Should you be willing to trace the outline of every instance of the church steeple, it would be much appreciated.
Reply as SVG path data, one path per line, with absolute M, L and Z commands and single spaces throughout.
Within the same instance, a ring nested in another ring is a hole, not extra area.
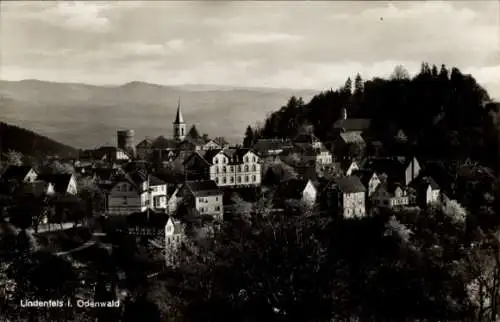
M 174 124 L 174 139 L 182 141 L 185 138 L 186 134 L 186 125 L 184 121 L 181 109 L 180 98 L 179 96 L 177 111 L 175 120 L 173 124 Z

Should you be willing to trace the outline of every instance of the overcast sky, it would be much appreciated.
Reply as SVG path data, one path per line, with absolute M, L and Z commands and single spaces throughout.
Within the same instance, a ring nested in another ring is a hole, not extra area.
M 396 64 L 402 64 L 412 73 L 417 71 L 422 61 L 459 67 L 463 72 L 472 73 L 495 97 L 500 98 L 499 1 L 362 2 L 358 1 L 340 2 L 299 1 L 261 2 L 240 1 L 236 2 L 159 2 L 42 2 L 5 2 L 0 3 L 0 78 L 5 80 L 38 79 L 65 82 L 81 82 L 95 84 L 120 84 L 136 80 L 162 84 L 215 84 L 226 85 L 323 89 L 337 86 L 358 72 L 365 78 L 389 76 Z

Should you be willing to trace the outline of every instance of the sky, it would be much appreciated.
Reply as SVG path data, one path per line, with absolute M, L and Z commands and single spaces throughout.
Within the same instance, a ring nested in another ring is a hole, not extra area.
M 196 2 L 155 1 L 151 2 L 118 1 L 108 2 L 0 2 L 0 80 L 38 79 L 60 82 L 79 82 L 91 84 L 122 84 L 133 80 L 167 85 L 200 84 L 321 90 L 342 85 L 348 77 L 360 73 L 364 79 L 389 76 L 396 65 L 401 64 L 412 74 L 418 70 L 422 61 L 438 65 L 456 66 L 465 73 L 471 73 L 496 98 L 500 100 L 500 1 L 406 1 L 336 2 L 304 1 L 255 2 L 247 1 L 223 2 L 208 1 Z

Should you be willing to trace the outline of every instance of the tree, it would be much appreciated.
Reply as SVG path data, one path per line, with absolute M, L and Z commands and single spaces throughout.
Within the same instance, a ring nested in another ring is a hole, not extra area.
M 209 139 L 209 138 L 208 134 L 204 133 L 202 136 L 202 138 L 204 141 L 208 141 Z
M 345 92 L 349 94 L 353 93 L 352 92 L 352 81 L 350 77 L 348 77 L 344 85 L 343 90 Z
M 408 70 L 401 65 L 397 65 L 399 66 L 396 66 L 391 76 L 391 79 L 396 80 L 407 80 L 410 78 Z
M 247 128 L 243 142 L 243 146 L 246 148 L 250 148 L 253 145 L 254 141 L 254 134 L 251 126 L 249 125 Z
M 48 167 L 49 171 L 54 174 L 70 174 L 74 173 L 74 168 L 71 164 L 65 163 L 63 163 L 57 160 L 54 160 Z
M 188 134 L 188 136 L 194 139 L 199 139 L 200 137 L 200 135 L 195 125 L 192 125 L 192 126 L 189 131 Z
M 354 93 L 357 96 L 361 95 L 363 92 L 364 86 L 362 78 L 360 74 L 358 73 L 355 78 Z
M 5 156 L 7 165 L 14 166 L 19 166 L 23 164 L 23 155 L 19 152 L 13 150 L 9 150 L 6 154 Z

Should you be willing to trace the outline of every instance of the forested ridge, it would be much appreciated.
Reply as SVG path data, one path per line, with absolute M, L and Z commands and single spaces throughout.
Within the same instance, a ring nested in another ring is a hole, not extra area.
M 333 138 L 333 123 L 339 119 L 341 108 L 347 108 L 349 118 L 370 118 L 376 139 L 388 143 L 398 131 L 402 130 L 413 153 L 422 158 L 453 159 L 471 158 L 493 166 L 498 160 L 498 129 L 496 125 L 498 106 L 490 102 L 490 97 L 484 88 L 476 82 L 472 75 L 463 74 L 456 66 L 450 69 L 444 65 L 440 67 L 426 63 L 422 63 L 420 72 L 412 78 L 402 66 L 397 66 L 389 79 L 376 78 L 364 81 L 358 73 L 353 79 L 349 78 L 341 88 L 324 91 L 312 98 L 310 102 L 304 103 L 301 98 L 291 97 L 287 104 L 272 114 L 260 125 L 247 128 L 246 142 L 253 141 L 258 138 L 293 138 L 304 125 L 312 125 L 316 136 L 325 142 L 331 142 Z

